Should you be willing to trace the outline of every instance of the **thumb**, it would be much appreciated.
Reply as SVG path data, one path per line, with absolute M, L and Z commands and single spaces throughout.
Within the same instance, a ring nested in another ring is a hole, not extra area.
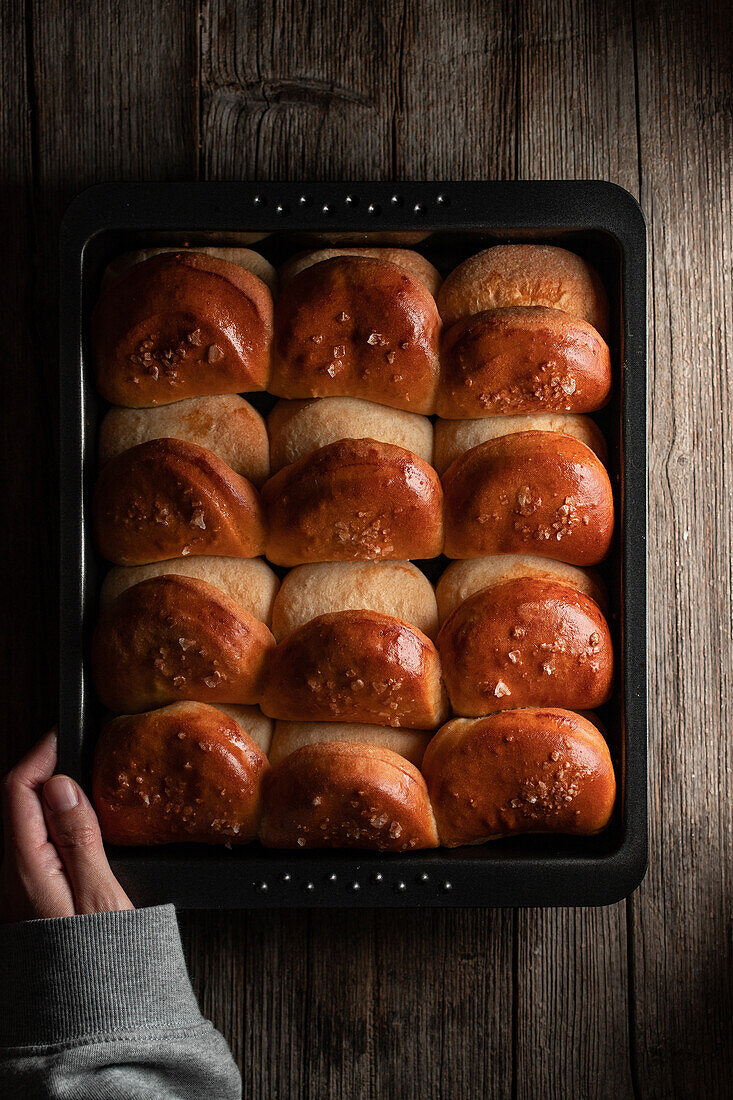
M 114 876 L 107 860 L 96 815 L 92 806 L 79 786 L 69 776 L 55 775 L 43 785 L 43 805 L 49 836 L 61 858 L 74 895 L 76 914 L 105 912 L 134 908 Z

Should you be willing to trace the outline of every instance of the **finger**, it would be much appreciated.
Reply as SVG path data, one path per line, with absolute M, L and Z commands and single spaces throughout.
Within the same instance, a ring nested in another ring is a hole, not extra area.
M 3 783 L 2 802 L 4 837 L 3 881 L 5 898 L 4 919 L 11 920 L 74 915 L 73 895 L 59 856 L 49 839 L 40 796 L 44 782 L 53 774 L 57 753 L 56 732 L 54 728 L 47 733 L 7 775 Z
M 58 851 L 71 884 L 77 913 L 106 912 L 133 908 L 132 904 L 112 873 L 104 850 L 97 817 L 91 804 L 79 786 L 67 776 L 57 775 L 47 781 L 43 789 L 43 805 L 50 839 Z

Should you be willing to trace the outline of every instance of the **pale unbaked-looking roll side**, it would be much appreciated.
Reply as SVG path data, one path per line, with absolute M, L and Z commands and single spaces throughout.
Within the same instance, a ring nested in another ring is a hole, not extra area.
M 262 750 L 269 757 L 274 731 L 274 722 L 264 714 L 259 707 L 230 704 L 218 704 L 216 708 L 235 720 L 240 727 Z
M 274 294 L 277 288 L 277 277 L 275 269 L 261 254 L 248 248 L 234 247 L 201 246 L 187 249 L 167 247 L 152 248 L 133 251 L 122 254 L 108 265 L 103 276 L 102 288 L 113 284 L 135 265 L 157 255 L 175 252 L 187 252 L 200 253 L 218 258 L 241 267 L 255 275 L 265 283 Z
M 496 245 L 465 260 L 444 281 L 438 293 L 438 305 L 444 324 L 449 325 L 460 319 L 489 309 L 513 306 L 542 306 L 561 309 L 590 323 L 606 339 L 608 335 L 609 312 L 607 295 L 597 272 L 577 254 L 555 246 L 533 244 Z
M 117 406 L 110 408 L 102 421 L 99 432 L 99 462 L 104 463 L 136 445 L 160 438 L 176 438 L 206 448 L 259 488 L 270 475 L 269 441 L 264 418 L 243 398 L 236 393 L 189 398 L 162 406 L 143 408 L 128 408 Z
M 307 400 L 279 400 L 268 415 L 267 427 L 269 431 L 272 473 L 335 441 L 346 438 L 356 439 L 365 438 L 402 447 L 430 464 L 433 459 L 433 425 L 427 417 L 362 399 L 346 397 L 325 397 Z
M 350 256 L 384 260 L 402 268 L 421 281 L 433 296 L 437 294 L 441 281 L 441 276 L 435 267 L 419 253 L 411 250 L 395 248 L 343 247 L 336 247 L 298 253 L 284 263 L 277 273 L 282 287 L 301 271 L 318 263 L 342 256 Z
M 436 586 L 436 597 L 441 625 L 465 600 L 480 591 L 521 577 L 554 580 L 569 584 L 594 600 L 605 613 L 608 606 L 607 594 L 602 579 L 594 569 L 584 569 L 561 562 L 531 554 L 500 554 L 454 561 L 445 569 Z
M 259 558 L 246 559 L 230 557 L 218 557 L 192 556 L 187 558 L 172 559 L 131 567 L 118 566 L 111 569 L 103 583 L 100 596 L 100 604 L 103 609 L 123 592 L 143 580 L 164 575 L 175 575 L 193 578 L 207 582 L 225 594 L 257 619 L 269 626 L 271 621 L 273 606 L 279 583 L 276 575 L 266 562 Z
M 299 722 L 277 721 L 268 756 L 273 767 L 302 746 L 326 742 L 345 742 L 375 746 L 389 750 L 402 756 L 419 768 L 425 751 L 432 734 L 422 730 L 394 728 L 370 724 L 331 722 Z
M 290 571 L 283 580 L 273 607 L 272 629 L 277 642 L 312 619 L 327 613 L 351 610 L 367 610 L 389 615 L 414 626 L 434 640 L 438 626 L 438 612 L 433 586 L 424 574 L 409 561 L 389 562 L 352 562 L 318 563 L 299 566 Z
M 592 419 L 583 415 L 547 413 L 506 416 L 494 416 L 476 419 L 456 420 L 438 419 L 435 424 L 435 446 L 434 465 L 439 474 L 443 474 L 453 461 L 472 448 L 488 440 L 527 431 L 546 431 L 575 437 L 591 449 L 605 465 L 607 461 L 607 447 L 601 431 Z

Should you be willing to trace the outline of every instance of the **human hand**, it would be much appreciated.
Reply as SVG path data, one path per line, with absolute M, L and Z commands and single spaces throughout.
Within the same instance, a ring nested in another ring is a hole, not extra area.
M 4 858 L 0 875 L 0 923 L 130 909 L 134 907 L 114 876 L 107 860 L 96 815 L 91 804 L 79 786 L 70 777 L 54 774 L 57 758 L 56 730 L 52 730 L 42 738 L 8 774 L 3 783 Z

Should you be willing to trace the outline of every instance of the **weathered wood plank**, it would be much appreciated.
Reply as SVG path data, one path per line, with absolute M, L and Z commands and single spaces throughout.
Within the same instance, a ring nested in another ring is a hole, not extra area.
M 390 177 L 397 39 L 392 4 L 376 3 L 354 5 L 293 0 L 249 4 L 228 0 L 209 0 L 203 6 L 201 40 L 201 178 L 220 179 L 377 179 Z
M 32 340 L 33 322 L 31 308 L 35 243 L 33 215 L 33 158 L 27 64 L 29 46 L 22 2 L 11 0 L 4 7 L 0 30 L 0 230 L 5 258 L 0 268 L 0 298 L 4 305 L 2 431 L 1 453 L 5 523 L 2 541 L 2 573 L 6 580 L 0 612 L 2 707 L 4 737 L 0 739 L 0 771 L 4 773 L 55 718 L 55 586 L 50 580 L 54 541 L 55 490 L 52 451 L 48 440 L 53 438 L 53 393 L 49 404 L 48 383 Z
M 732 234 L 731 7 L 716 2 L 676 6 L 643 0 L 636 13 L 643 206 L 649 222 L 651 249 L 651 440 L 649 490 L 650 568 L 650 663 L 651 857 L 648 877 L 631 904 L 635 1017 L 639 1091 L 642 1096 L 691 1098 L 729 1095 L 733 1036 L 731 921 L 733 917 L 732 849 L 731 696 L 733 673 L 731 642 L 731 536 L 733 529 L 731 442 L 731 333 L 733 326 Z
M 517 1021 L 517 1096 L 530 1098 L 538 1095 L 617 1098 L 632 1096 L 627 967 L 626 911 L 624 903 L 603 909 L 529 910 L 518 913 Z M 624 0 L 606 5 L 587 4 L 581 0 L 520 3 L 518 19 L 518 97 L 517 177 L 522 178 L 600 178 L 613 180 L 638 194 L 633 44 L 630 5 Z

